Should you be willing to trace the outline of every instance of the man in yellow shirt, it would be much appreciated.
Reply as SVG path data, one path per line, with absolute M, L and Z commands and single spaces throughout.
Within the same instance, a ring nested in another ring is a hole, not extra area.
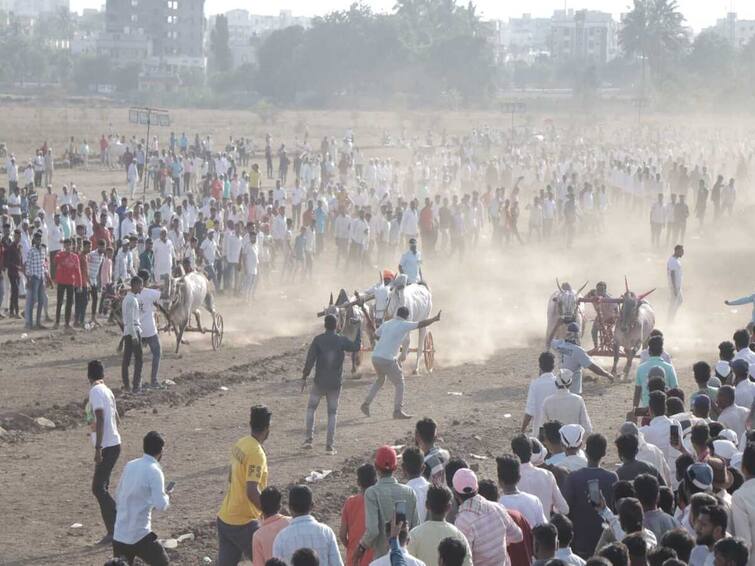
M 261 516 L 261 508 L 260 495 L 267 485 L 268 473 L 266 456 L 262 445 L 268 437 L 272 412 L 267 407 L 259 405 L 251 407 L 250 416 L 251 435 L 242 438 L 236 442 L 231 451 L 229 478 L 229 486 L 217 517 L 217 525 L 219 546 L 217 564 L 221 566 L 236 566 L 244 558 L 252 560 L 252 536 L 259 527 L 258 520 Z

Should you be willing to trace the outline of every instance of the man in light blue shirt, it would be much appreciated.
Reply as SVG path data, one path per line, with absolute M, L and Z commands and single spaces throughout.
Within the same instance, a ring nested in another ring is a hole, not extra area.
M 157 540 L 157 535 L 151 531 L 151 515 L 153 507 L 163 512 L 168 508 L 170 488 L 166 491 L 163 472 L 159 463 L 165 442 L 159 433 L 151 430 L 143 439 L 144 456 L 127 463 L 121 476 L 116 497 L 117 512 L 113 538 L 113 556 L 124 558 L 131 565 L 137 556 L 147 564 L 154 566 L 163 566 L 169 564 L 169 559 L 162 546 Z
M 312 491 L 305 485 L 295 485 L 289 489 L 289 508 L 293 517 L 289 525 L 280 531 L 276 537 L 273 546 L 273 556 L 291 565 L 291 558 L 298 549 L 307 548 L 314 550 L 319 557 L 321 566 L 343 566 L 335 534 L 330 527 L 315 520 L 311 515 L 312 505 Z
M 667 362 L 662 359 L 663 349 L 663 336 L 652 336 L 648 342 L 648 350 L 649 358 L 644 362 L 639 365 L 636 375 L 633 407 L 647 407 L 649 398 L 648 383 L 650 369 L 657 367 L 663 369 L 665 376 L 666 385 L 667 389 L 678 387 L 678 379 L 673 365 Z

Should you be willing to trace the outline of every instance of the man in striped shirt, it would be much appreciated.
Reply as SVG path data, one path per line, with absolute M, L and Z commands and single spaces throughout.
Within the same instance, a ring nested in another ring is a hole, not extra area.
M 44 328 L 41 324 L 41 315 L 43 303 L 42 297 L 43 289 L 45 282 L 45 258 L 41 249 L 42 233 L 39 231 L 34 233 L 32 240 L 32 246 L 29 251 L 26 258 L 24 269 L 27 281 L 27 293 L 25 309 L 26 325 L 27 330 L 33 327 L 33 316 L 35 305 L 37 309 L 36 322 L 36 328 Z
M 459 508 L 454 525 L 466 536 L 472 551 L 472 561 L 475 566 L 510 566 L 510 560 L 506 548 L 508 544 L 521 542 L 523 538 L 521 530 L 513 521 L 503 506 L 487 500 L 478 494 L 478 481 L 475 473 L 467 468 L 461 468 L 454 474 L 452 483 Z

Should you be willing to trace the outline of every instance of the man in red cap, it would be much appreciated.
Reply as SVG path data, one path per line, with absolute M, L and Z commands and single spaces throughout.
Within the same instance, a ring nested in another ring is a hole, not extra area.
M 386 535 L 386 524 L 393 520 L 394 515 L 404 515 L 408 530 L 410 530 L 419 524 L 414 491 L 408 486 L 398 483 L 393 474 L 397 467 L 397 454 L 391 446 L 380 446 L 376 452 L 374 464 L 378 474 L 378 480 L 376 484 L 368 488 L 364 493 L 365 501 L 365 532 L 356 551 L 355 562 L 359 561 L 368 548 L 373 549 L 375 556 L 381 556 L 387 553 L 389 549 L 388 541 Z
M 363 292 L 362 295 L 366 298 L 374 297 L 375 300 L 373 314 L 375 328 L 381 327 L 388 301 L 389 291 L 389 286 L 395 278 L 395 274 L 387 269 L 383 269 L 382 278 L 377 284 Z

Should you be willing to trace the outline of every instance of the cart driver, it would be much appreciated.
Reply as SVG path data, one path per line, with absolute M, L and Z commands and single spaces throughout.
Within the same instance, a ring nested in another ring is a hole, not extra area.
M 593 343 L 596 350 L 600 346 L 598 338 L 598 334 L 601 323 L 608 328 L 612 328 L 618 318 L 619 310 L 618 304 L 599 301 L 592 303 L 596 316 L 592 323 L 591 334 Z M 597 283 L 596 288 L 589 291 L 586 296 L 587 299 L 608 299 L 612 298 L 607 292 L 607 285 L 603 280 Z

